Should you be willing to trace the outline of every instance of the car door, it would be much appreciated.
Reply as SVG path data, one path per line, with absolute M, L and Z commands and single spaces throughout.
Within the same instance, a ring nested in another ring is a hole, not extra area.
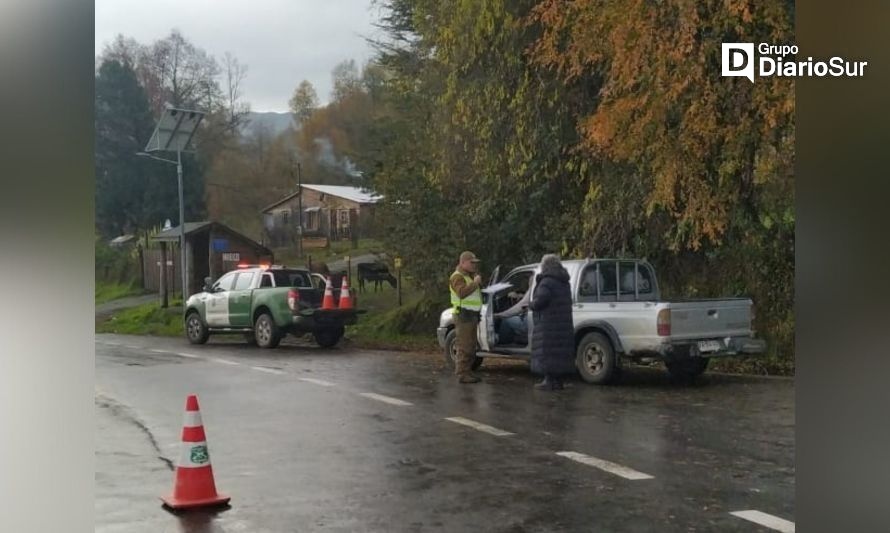
M 591 262 L 584 266 L 577 283 L 574 310 L 574 320 L 576 327 L 592 324 L 605 323 L 615 331 L 621 344 L 626 348 L 652 337 L 655 333 L 651 318 L 653 314 L 651 310 L 655 304 L 656 290 L 652 273 L 648 266 L 633 261 L 621 260 L 600 260 Z
M 490 286 L 498 282 L 499 280 L 499 274 L 501 266 L 502 265 L 497 265 L 493 271 L 489 280 L 488 286 Z
M 257 273 L 253 271 L 244 271 L 238 273 L 235 279 L 233 287 L 229 294 L 229 316 L 230 326 L 235 327 L 249 327 L 251 324 L 250 310 L 253 285 Z
M 233 286 L 237 272 L 231 272 L 218 279 L 212 286 L 205 305 L 206 311 L 205 319 L 209 327 L 227 327 L 230 325 L 229 318 L 229 294 Z
M 495 328 L 494 311 L 494 307 L 493 303 L 495 296 L 512 288 L 511 284 L 505 283 L 495 283 L 482 290 L 483 298 L 483 305 L 480 314 L 480 323 L 477 329 L 477 339 L 482 351 L 491 351 L 497 344 L 497 337 Z
M 483 305 L 480 311 L 480 323 L 477 329 L 477 340 L 479 345 L 483 351 L 487 351 L 496 345 L 496 334 L 494 326 L 493 307 L 491 304 L 492 296 L 498 291 L 490 290 L 497 285 L 497 280 L 499 276 L 500 266 L 498 264 L 493 271 L 486 288 L 482 290 Z

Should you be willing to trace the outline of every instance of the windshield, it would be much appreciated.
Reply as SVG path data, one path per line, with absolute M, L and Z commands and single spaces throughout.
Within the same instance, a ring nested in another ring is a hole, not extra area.
M 310 279 L 309 274 L 305 272 L 296 270 L 270 270 L 269 272 L 274 278 L 276 288 L 277 287 L 290 287 L 311 288 L 312 286 Z

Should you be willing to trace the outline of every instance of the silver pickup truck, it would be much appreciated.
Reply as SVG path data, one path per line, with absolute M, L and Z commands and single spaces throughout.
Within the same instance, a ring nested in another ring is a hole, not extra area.
M 614 380 L 624 363 L 651 363 L 661 359 L 673 377 L 688 381 L 704 372 L 711 357 L 764 353 L 766 342 L 755 338 L 752 328 L 753 303 L 749 298 L 708 299 L 673 301 L 662 301 L 653 267 L 645 261 L 620 259 L 563 260 L 569 274 L 573 298 L 573 315 L 576 349 L 576 366 L 582 378 L 588 383 L 603 384 Z M 528 338 L 512 339 L 506 344 L 499 339 L 500 313 L 513 306 L 526 291 L 533 291 L 539 264 L 531 264 L 514 269 L 500 280 L 496 269 L 487 288 L 482 291 L 484 302 L 478 336 L 478 351 L 472 368 L 477 368 L 485 357 L 529 358 L 531 333 L 534 327 L 534 313 L 528 310 L 523 314 L 528 330 Z M 453 366 L 456 353 L 454 325 L 451 308 L 441 313 L 437 334 L 447 362 Z

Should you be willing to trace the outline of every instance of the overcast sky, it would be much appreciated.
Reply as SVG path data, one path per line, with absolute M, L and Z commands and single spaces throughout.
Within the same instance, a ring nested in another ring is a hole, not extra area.
M 373 51 L 363 38 L 381 36 L 373 25 L 380 11 L 368 0 L 95 0 L 95 45 L 97 55 L 118 33 L 134 38 L 141 43 L 148 44 L 169 34 L 174 27 L 179 29 L 188 40 L 219 59 L 228 50 L 249 68 L 244 86 L 244 95 L 254 111 L 287 111 L 287 103 L 299 80 L 307 79 L 314 85 L 323 104 L 328 100 L 331 87 L 331 70 L 338 62 L 354 58 L 359 66 L 372 57 Z

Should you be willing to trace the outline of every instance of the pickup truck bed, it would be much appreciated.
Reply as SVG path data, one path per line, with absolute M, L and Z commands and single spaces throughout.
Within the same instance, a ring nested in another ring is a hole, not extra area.
M 750 335 L 751 325 L 751 317 L 750 313 L 751 301 L 743 298 L 719 299 L 672 301 L 668 302 L 671 313 L 671 340 L 676 341 L 690 339 L 694 340 Z

